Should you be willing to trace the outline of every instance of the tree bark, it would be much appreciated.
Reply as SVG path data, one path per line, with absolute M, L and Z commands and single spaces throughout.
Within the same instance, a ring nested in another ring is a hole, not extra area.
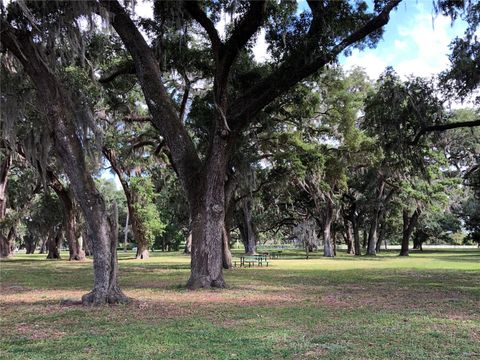
M 246 255 L 252 255 L 256 254 L 257 236 L 255 228 L 252 217 L 252 208 L 251 198 L 248 196 L 242 199 L 241 210 L 241 215 L 242 227 L 243 231 L 241 233 Z
M 353 231 L 351 222 L 345 217 L 344 218 L 345 237 L 345 241 L 347 246 L 347 253 L 351 255 L 355 255 L 355 246 L 353 236 Z
M 418 250 L 423 251 L 422 242 L 422 240 L 418 237 L 420 236 L 414 236 L 413 239 L 413 248 L 414 250 Z M 418 231 L 417 232 L 418 234 Z
M 365 228 L 363 228 L 363 232 L 362 236 L 363 234 L 362 243 L 362 248 L 365 249 L 367 248 L 367 238 L 368 240 L 367 232 Z
M 331 226 L 334 219 L 334 205 L 332 197 L 330 195 L 326 196 L 325 213 L 323 225 L 323 229 L 324 251 L 324 257 L 333 257 L 335 256 L 332 244 L 331 230 Z
M 16 228 L 16 224 L 12 226 L 11 226 L 6 236 L 2 234 L 0 234 L 0 258 L 7 258 L 13 256 L 14 256 L 16 231 L 15 226 Z
M 189 231 L 186 242 L 184 252 L 186 254 L 191 254 L 192 236 L 192 231 Z
M 224 255 L 229 246 L 224 246 L 225 221 L 225 176 L 228 157 L 228 144 L 226 139 L 217 133 L 204 170 L 201 183 L 201 191 L 196 202 L 190 205 L 192 209 L 192 246 L 191 275 L 186 286 L 190 289 L 217 287 L 225 287 L 223 273 Z M 190 192 L 194 189 L 188 188 Z
M 378 239 L 378 235 L 379 219 L 381 214 L 383 203 L 384 197 L 385 183 L 381 178 L 378 185 L 376 189 L 376 193 L 377 193 L 375 201 L 375 206 L 372 215 L 372 217 L 368 239 L 367 255 L 376 255 L 376 248 Z
M 42 236 L 42 241 L 41 239 L 40 245 L 39 254 L 44 254 L 46 252 L 46 248 L 47 238 L 46 236 Z
M 222 246 L 223 262 L 223 268 L 225 269 L 229 269 L 233 268 L 232 257 L 229 246 L 229 237 L 225 226 L 224 224 L 223 231 L 223 242 Z
M 11 165 L 11 155 L 8 151 L 4 156 L 4 158 L 0 166 L 0 223 L 5 219 L 7 206 L 7 191 L 8 175 Z M 13 249 L 10 243 L 8 234 L 4 234 L 0 231 L 0 258 L 5 258 L 9 257 L 13 255 Z
M 129 222 L 129 214 L 130 214 L 128 209 L 127 208 L 126 220 L 124 230 L 124 252 L 127 252 L 128 250 L 128 240 Z
M 60 248 L 61 244 L 61 239 L 62 241 L 61 233 L 58 229 L 57 231 L 52 231 L 49 235 L 47 241 L 47 248 L 48 250 L 47 259 L 61 259 L 59 246 Z
M 409 256 L 409 241 L 412 233 L 418 221 L 418 219 L 421 213 L 421 209 L 417 207 L 417 209 L 413 212 L 412 216 L 410 216 L 407 209 L 404 209 L 402 213 L 403 217 L 403 230 L 401 247 L 400 256 Z
M 386 245 L 386 241 L 385 237 L 386 229 L 386 223 L 385 223 L 387 216 L 388 218 L 387 212 L 384 208 L 382 210 L 379 217 L 379 228 L 378 237 L 376 245 L 376 251 L 377 253 L 381 251 L 381 246 L 382 242 L 385 242 L 385 247 Z M 385 249 L 386 251 L 386 246 Z
M 354 219 L 353 217 L 352 226 L 353 233 L 354 239 L 354 244 L 355 254 L 356 256 L 360 256 L 361 254 L 361 247 L 360 236 L 360 232 L 358 224 L 355 217 Z
M 26 249 L 26 254 L 34 254 L 35 250 L 36 250 L 37 242 L 35 238 L 32 234 L 28 233 L 24 236 L 24 241 Z

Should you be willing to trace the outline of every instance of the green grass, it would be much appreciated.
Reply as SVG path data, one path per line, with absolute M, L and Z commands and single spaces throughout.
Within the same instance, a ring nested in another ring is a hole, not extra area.
M 189 272 L 189 258 L 181 254 L 153 253 L 149 261 L 132 260 L 132 254 L 120 253 L 120 283 L 125 292 L 135 300 L 132 304 L 97 308 L 61 305 L 63 299 L 79 300 L 82 294 L 90 290 L 92 279 L 92 262 L 72 263 L 65 261 L 46 261 L 43 255 L 19 255 L 0 264 L 0 359 L 316 359 L 480 359 L 480 251 L 472 249 L 413 253 L 409 258 L 399 258 L 396 252 L 384 252 L 376 257 L 352 257 L 342 254 L 334 259 L 325 259 L 318 255 L 304 261 L 302 253 L 291 251 L 282 259 L 271 260 L 269 268 L 234 269 L 225 273 L 229 288 L 220 290 L 190 292 L 184 288 Z

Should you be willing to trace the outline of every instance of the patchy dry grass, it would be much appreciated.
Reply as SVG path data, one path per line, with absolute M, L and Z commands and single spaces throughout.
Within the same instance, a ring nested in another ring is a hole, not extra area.
M 41 255 L 19 255 L 0 264 L 0 358 L 5 359 L 315 359 L 480 359 L 480 251 L 471 250 L 414 254 L 408 258 L 399 258 L 393 253 L 384 253 L 375 258 L 356 258 L 342 255 L 335 259 L 324 259 L 318 256 L 304 261 L 299 253 L 292 252 L 283 259 L 273 260 L 268 268 L 235 269 L 226 273 L 228 289 L 191 292 L 183 288 L 189 273 L 188 258 L 180 254 L 155 254 L 146 261 L 133 260 L 129 254 L 120 253 L 120 282 L 125 292 L 135 300 L 132 304 L 99 308 L 84 307 L 75 302 L 90 288 L 92 280 L 91 262 L 46 261 Z

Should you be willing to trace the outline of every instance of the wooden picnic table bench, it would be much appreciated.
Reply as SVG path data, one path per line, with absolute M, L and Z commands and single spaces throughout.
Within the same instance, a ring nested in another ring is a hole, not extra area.
M 242 267 L 246 267 L 247 263 L 249 267 L 257 265 L 257 266 L 261 266 L 265 263 L 268 268 L 269 263 L 268 262 L 268 257 L 264 255 L 247 255 L 245 256 L 240 256 L 239 259 L 239 266 Z M 234 261 L 234 265 L 236 268 L 237 264 L 237 262 L 235 259 Z

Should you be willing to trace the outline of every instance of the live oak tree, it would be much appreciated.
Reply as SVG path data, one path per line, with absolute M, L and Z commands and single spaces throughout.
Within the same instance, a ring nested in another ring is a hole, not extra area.
M 80 31 L 74 18 L 83 13 L 85 4 L 81 2 L 47 3 L 39 3 L 31 2 L 26 9 L 25 4 L 12 3 L 8 5 L 8 11 L 2 10 L 2 29 L 1 46 L 15 56 L 36 89 L 40 118 L 43 122 L 43 129 L 52 136 L 53 147 L 70 181 L 74 195 L 81 209 L 93 239 L 94 265 L 94 289 L 81 300 L 87 304 L 103 304 L 107 302 L 122 302 L 128 300 L 117 285 L 117 268 L 116 249 L 117 239 L 115 219 L 109 216 L 103 199 L 95 186 L 91 173 L 90 164 L 86 157 L 88 142 L 96 132 L 90 105 L 81 92 L 75 94 L 68 85 L 68 68 L 62 67 L 65 62 L 78 60 L 74 52 L 62 51 L 71 49 L 56 46 L 56 42 L 69 38 L 60 36 L 67 34 L 81 41 Z
M 309 10 L 296 17 L 294 8 L 288 10 L 285 23 L 275 30 L 285 41 L 285 48 L 279 40 L 274 45 L 279 55 L 272 64 L 272 70 L 265 76 L 254 81 L 248 90 L 233 97 L 229 96 L 229 76 L 232 66 L 240 52 L 244 51 L 249 41 L 267 19 L 267 14 L 275 14 L 276 6 L 263 1 L 256 1 L 237 7 L 238 17 L 227 38 L 223 41 L 208 14 L 213 15 L 221 8 L 221 3 L 204 4 L 196 2 L 184 2 L 180 3 L 182 11 L 200 25 L 209 41 L 208 47 L 214 64 L 212 84 L 214 105 L 212 110 L 206 157 L 200 158 L 163 81 L 162 71 L 155 55 L 161 48 L 154 49 L 147 43 L 126 9 L 118 1 L 98 1 L 111 15 L 111 24 L 122 40 L 133 59 L 138 80 L 141 86 L 154 124 L 164 139 L 172 154 L 172 160 L 189 201 L 193 235 L 191 274 L 188 284 L 189 288 L 210 287 L 221 287 L 225 285 L 222 270 L 222 237 L 225 212 L 225 194 L 224 189 L 229 157 L 236 142 L 244 130 L 264 107 L 298 83 L 335 60 L 338 55 L 351 46 L 374 46 L 380 37 L 382 28 L 388 21 L 390 13 L 401 1 L 376 2 L 374 12 L 369 12 L 364 2 L 353 5 L 345 1 L 319 2 L 308 2 Z

